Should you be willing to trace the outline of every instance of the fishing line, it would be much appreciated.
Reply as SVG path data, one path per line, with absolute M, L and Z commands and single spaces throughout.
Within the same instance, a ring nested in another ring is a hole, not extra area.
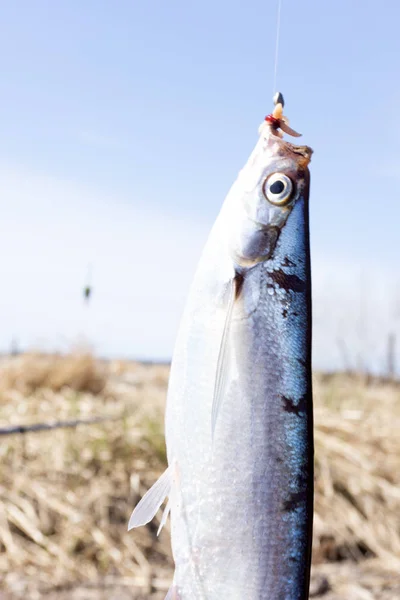
M 272 92 L 274 95 L 276 91 L 277 75 L 278 64 L 279 50 L 280 33 L 281 17 L 281 8 L 282 0 L 278 0 L 277 21 L 276 35 L 275 54 L 274 75 L 273 88 Z

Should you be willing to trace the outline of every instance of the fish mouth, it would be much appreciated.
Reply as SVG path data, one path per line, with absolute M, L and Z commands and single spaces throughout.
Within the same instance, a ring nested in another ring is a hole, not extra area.
M 310 162 L 313 153 L 313 149 L 306 145 L 296 145 L 286 140 L 277 138 L 278 142 L 281 146 L 281 154 L 287 156 L 287 154 L 295 155 L 296 159 L 298 163 L 301 168 L 306 168 Z
M 283 142 L 294 154 L 302 156 L 306 161 L 307 159 L 307 165 L 311 160 L 311 158 L 313 153 L 313 149 L 310 147 L 306 145 L 295 145 L 285 140 L 283 140 Z

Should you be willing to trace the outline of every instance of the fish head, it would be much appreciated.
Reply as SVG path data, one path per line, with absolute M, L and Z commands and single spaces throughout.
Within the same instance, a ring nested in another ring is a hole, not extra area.
M 308 165 L 313 151 L 307 146 L 295 146 L 280 137 L 266 124 L 260 127 L 260 138 L 247 163 L 240 173 L 234 189 L 232 206 L 234 218 L 231 223 L 230 244 L 236 262 L 240 265 L 249 267 L 271 257 L 273 253 L 278 239 L 294 207 L 302 200 L 308 201 L 309 177 Z

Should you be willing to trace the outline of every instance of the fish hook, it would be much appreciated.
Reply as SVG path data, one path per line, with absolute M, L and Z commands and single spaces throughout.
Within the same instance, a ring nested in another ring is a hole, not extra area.
M 265 120 L 270 126 L 272 130 L 273 134 L 279 137 L 283 137 L 281 132 L 277 131 L 280 129 L 285 133 L 293 137 L 300 137 L 301 134 L 292 129 L 289 125 L 289 121 L 283 114 L 284 103 L 284 99 L 282 93 L 278 92 L 273 96 L 273 102 L 275 107 L 272 114 L 266 116 Z

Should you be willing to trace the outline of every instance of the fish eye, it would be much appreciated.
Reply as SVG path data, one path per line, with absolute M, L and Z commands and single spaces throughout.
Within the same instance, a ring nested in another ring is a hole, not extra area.
M 280 206 L 286 204 L 291 198 L 293 190 L 293 185 L 291 179 L 283 173 L 275 173 L 267 178 L 263 187 L 263 191 L 265 196 L 272 204 Z

